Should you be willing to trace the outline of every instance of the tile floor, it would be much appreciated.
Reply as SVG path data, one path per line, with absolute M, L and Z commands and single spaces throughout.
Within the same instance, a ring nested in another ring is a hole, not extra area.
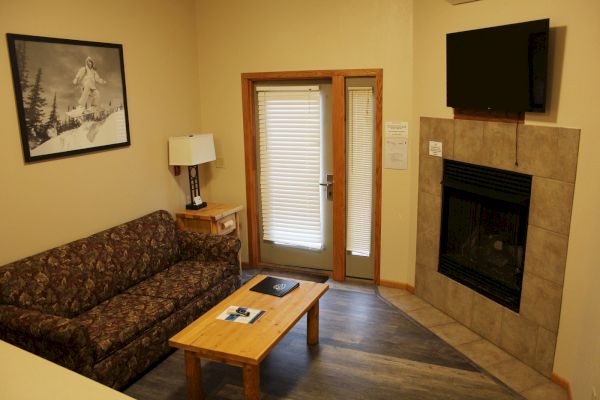
M 383 287 L 376 288 L 371 284 L 349 280 L 347 282 L 341 283 L 329 280 L 330 287 L 338 289 L 370 291 L 378 293 L 381 297 L 407 314 L 461 352 L 489 373 L 530 400 L 567 400 L 568 396 L 565 390 L 545 377 L 496 346 L 478 335 L 455 320 L 418 297 L 405 290 Z

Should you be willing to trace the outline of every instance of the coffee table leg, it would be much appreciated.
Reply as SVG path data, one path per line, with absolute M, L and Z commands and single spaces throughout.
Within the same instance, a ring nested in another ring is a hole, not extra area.
M 313 306 L 308 310 L 307 315 L 307 344 L 312 345 L 318 344 L 319 340 L 319 301 L 317 300 Z
M 195 353 L 186 350 L 184 354 L 185 359 L 185 363 L 187 383 L 188 400 L 203 400 L 202 383 L 201 362 Z
M 245 399 L 248 400 L 260 400 L 260 369 L 259 365 L 247 364 L 243 366 L 243 379 Z

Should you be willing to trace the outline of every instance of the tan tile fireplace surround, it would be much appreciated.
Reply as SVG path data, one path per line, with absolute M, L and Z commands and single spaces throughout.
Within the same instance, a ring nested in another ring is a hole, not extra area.
M 508 123 L 421 117 L 420 125 L 420 151 L 417 248 L 415 285 L 416 294 L 544 375 L 551 376 L 560 314 L 579 143 L 579 130 L 566 128 L 519 125 Z M 438 266 L 441 217 L 443 159 L 428 155 L 429 141 L 443 142 L 442 158 L 533 175 L 520 312 L 516 313 L 437 272 Z

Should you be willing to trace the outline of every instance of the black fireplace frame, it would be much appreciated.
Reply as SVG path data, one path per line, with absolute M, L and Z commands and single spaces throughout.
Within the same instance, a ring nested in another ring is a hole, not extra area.
M 522 267 L 524 262 L 529 209 L 531 194 L 532 176 L 524 174 L 445 159 L 443 168 L 441 224 L 438 272 L 468 287 L 498 303 L 514 311 L 519 313 L 522 287 L 523 268 L 515 268 L 514 282 L 510 285 L 480 272 L 474 268 L 460 262 L 454 256 L 447 254 L 446 248 L 448 241 L 448 217 L 449 199 L 459 193 L 468 193 L 475 199 L 486 199 L 486 203 L 501 205 L 506 208 L 512 208 L 519 213 L 520 223 L 518 235 L 522 244 Z

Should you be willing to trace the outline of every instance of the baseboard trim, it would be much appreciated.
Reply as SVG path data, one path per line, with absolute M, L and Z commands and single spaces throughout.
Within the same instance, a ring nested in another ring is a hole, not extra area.
M 405 290 L 413 294 L 415 293 L 415 289 L 412 285 L 405 283 L 380 279 L 379 284 L 379 286 L 401 289 Z
M 322 270 L 310 268 L 298 267 L 267 263 L 262 263 L 258 266 L 252 265 L 246 262 L 242 262 L 242 269 L 253 269 L 257 268 L 261 269 L 263 268 L 275 270 L 284 272 L 295 273 L 317 276 L 331 277 L 332 275 L 331 271 Z
M 272 268 L 287 272 L 301 272 L 313 275 L 327 276 L 331 276 L 331 273 L 324 271 L 314 270 L 299 268 L 295 268 L 287 266 L 283 266 L 272 264 L 263 263 L 258 267 Z M 379 286 L 406 290 L 407 291 L 415 295 L 415 287 L 407 283 L 400 282 L 388 280 L 380 279 Z M 241 261 L 242 269 L 257 268 L 256 266 L 252 266 L 247 262 Z
M 572 394 L 570 382 L 566 379 L 560 376 L 554 372 L 552 372 L 551 379 L 553 382 L 562 387 L 566 390 L 568 398 L 568 400 L 572 400 L 573 399 Z

